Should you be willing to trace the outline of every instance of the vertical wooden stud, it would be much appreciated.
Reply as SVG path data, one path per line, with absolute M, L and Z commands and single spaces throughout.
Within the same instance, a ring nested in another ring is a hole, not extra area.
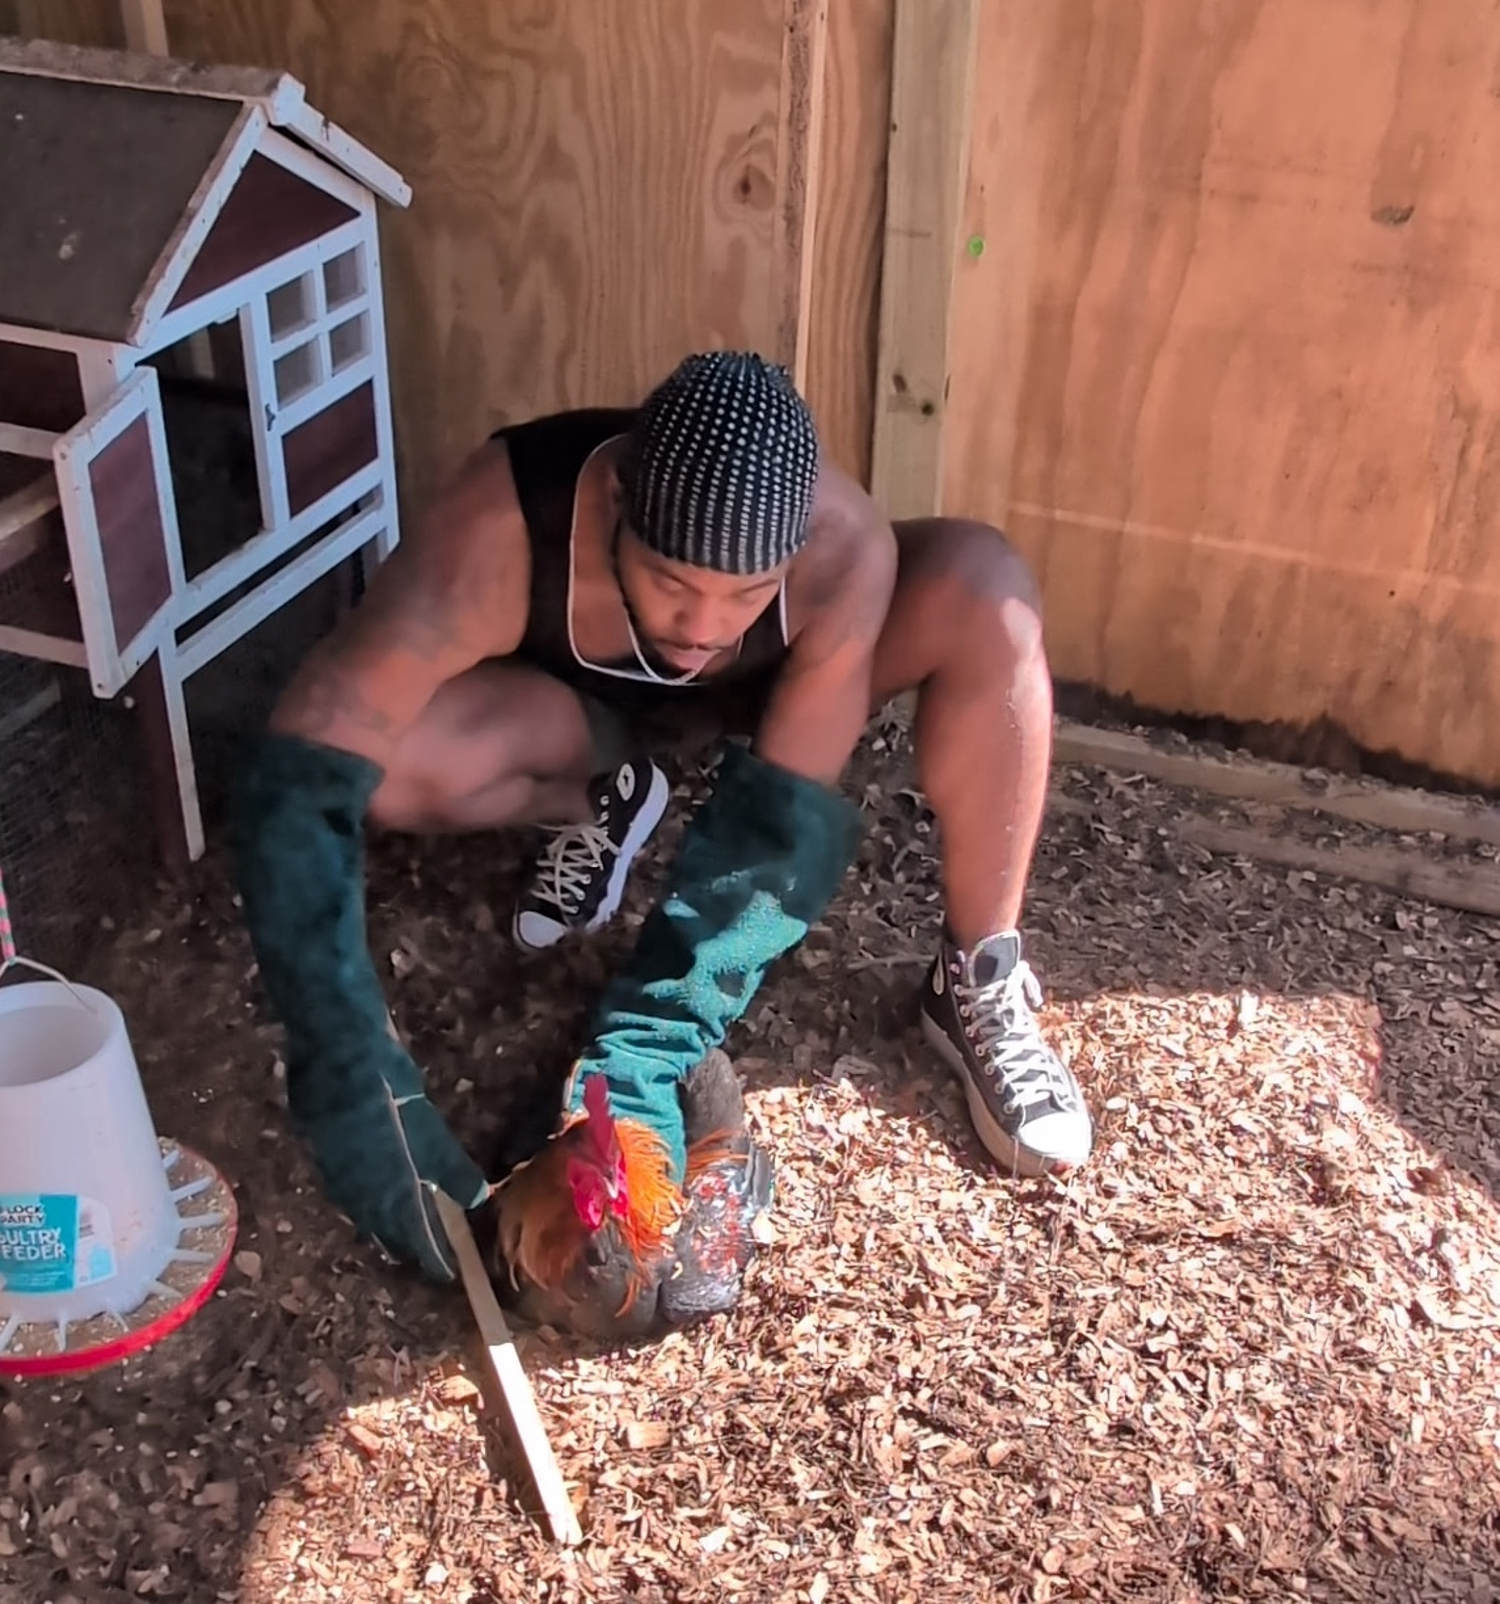
M 896 0 L 891 115 L 872 467 L 872 492 L 891 518 L 930 516 L 940 511 L 943 421 L 946 403 L 950 301 L 959 250 L 958 233 L 971 118 L 973 68 L 979 0 Z
M 778 359 L 788 366 L 797 385 L 805 389 L 807 378 L 817 199 L 824 115 L 828 0 L 786 0 L 783 31 L 773 274 Z
M 121 0 L 121 15 L 127 48 L 132 51 L 161 55 L 169 54 L 163 0 Z

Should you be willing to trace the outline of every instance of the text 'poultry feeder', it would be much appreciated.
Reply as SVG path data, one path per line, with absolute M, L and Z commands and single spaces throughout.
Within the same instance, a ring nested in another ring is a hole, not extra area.
M 0 1373 L 34 1375 L 95 1368 L 137 1352 L 182 1324 L 205 1302 L 224 1273 L 235 1237 L 236 1209 L 229 1186 L 203 1158 L 156 1136 L 123 1018 L 114 1000 L 94 989 L 59 980 L 0 987 Z

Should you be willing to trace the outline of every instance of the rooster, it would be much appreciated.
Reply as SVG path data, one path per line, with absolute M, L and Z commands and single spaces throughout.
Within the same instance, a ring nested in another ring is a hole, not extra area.
M 605 1079 L 597 1074 L 584 1081 L 584 1114 L 509 1177 L 495 1193 L 498 1228 L 491 1271 L 507 1300 L 524 1318 L 602 1340 L 640 1339 L 688 1324 L 734 1306 L 754 1250 L 753 1224 L 769 1203 L 772 1186 L 770 1158 L 748 1136 L 741 1088 L 727 1057 L 714 1051 L 688 1076 L 681 1090 L 688 1168 L 680 1190 L 672 1179 L 666 1147 L 649 1128 L 612 1116 Z

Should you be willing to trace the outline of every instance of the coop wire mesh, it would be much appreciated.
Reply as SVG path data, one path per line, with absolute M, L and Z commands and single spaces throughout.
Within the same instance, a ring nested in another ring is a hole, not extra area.
M 107 704 L 94 697 L 84 671 L 0 652 L 0 862 L 15 939 L 23 953 L 60 967 L 77 969 L 127 914 L 151 868 L 152 833 L 134 723 L 122 699 Z M 0 574 L 0 596 L 8 579 Z

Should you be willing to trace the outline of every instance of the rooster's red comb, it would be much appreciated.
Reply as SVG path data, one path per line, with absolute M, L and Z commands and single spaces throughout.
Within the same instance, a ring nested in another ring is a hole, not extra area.
M 583 1096 L 584 1107 L 590 1123 L 599 1137 L 603 1139 L 612 1134 L 614 1121 L 610 1107 L 607 1082 L 602 1074 L 594 1073 L 585 1078 Z

